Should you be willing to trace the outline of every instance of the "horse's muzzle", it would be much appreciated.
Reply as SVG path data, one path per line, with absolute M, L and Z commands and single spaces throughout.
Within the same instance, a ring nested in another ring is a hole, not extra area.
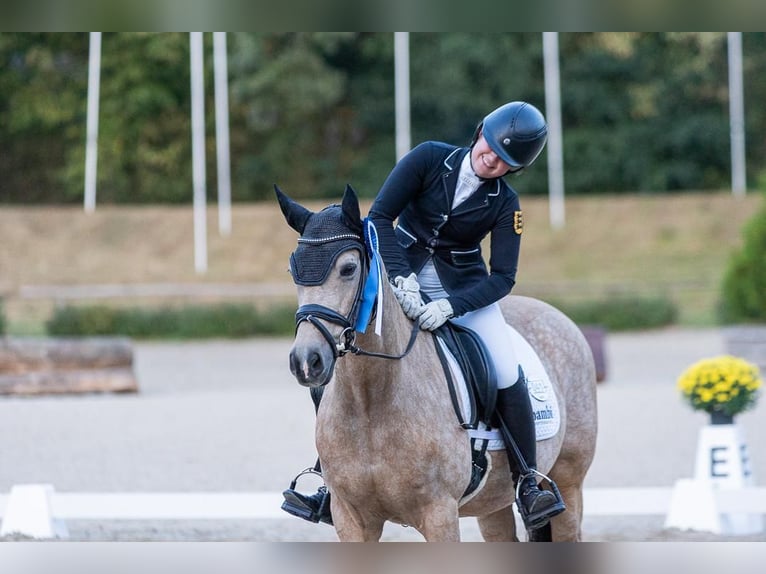
M 323 352 L 323 348 L 307 347 L 302 347 L 294 346 L 290 352 L 289 357 L 290 370 L 300 385 L 308 387 L 319 387 L 327 384 L 332 376 L 334 368 L 335 358 L 330 354 Z

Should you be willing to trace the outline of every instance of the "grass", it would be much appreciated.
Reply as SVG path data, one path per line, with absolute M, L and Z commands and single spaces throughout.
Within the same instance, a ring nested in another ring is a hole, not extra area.
M 23 298 L 24 286 L 156 283 L 205 284 L 276 284 L 282 296 L 239 298 L 266 305 L 275 299 L 290 300 L 295 292 L 287 271 L 289 253 L 294 249 L 297 236 L 284 221 L 275 202 L 234 206 L 232 236 L 220 237 L 217 228 L 217 211 L 213 205 L 208 210 L 208 272 L 198 275 L 194 269 L 192 206 L 99 206 L 94 214 L 85 214 L 80 207 L 0 207 L 0 286 L 10 334 L 39 334 L 56 300 Z M 741 228 L 764 198 L 755 192 L 740 200 L 727 193 L 687 193 L 670 195 L 646 195 L 571 197 L 566 200 L 566 227 L 562 230 L 550 229 L 547 198 L 521 197 L 525 223 L 520 264 L 515 292 L 549 300 L 586 301 L 612 294 L 670 296 L 679 307 L 679 322 L 684 325 L 713 325 L 720 282 L 729 254 L 741 244 Z M 114 299 L 114 305 L 167 304 L 168 299 Z M 314 210 L 323 207 L 327 202 L 306 204 Z M 200 303 L 216 298 L 208 295 Z M 368 201 L 361 206 L 366 214 Z

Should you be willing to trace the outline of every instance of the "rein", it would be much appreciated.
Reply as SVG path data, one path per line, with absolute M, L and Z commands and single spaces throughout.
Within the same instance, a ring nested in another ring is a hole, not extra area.
M 349 318 L 330 308 L 319 304 L 307 304 L 299 307 L 296 313 L 296 330 L 301 323 L 305 321 L 309 322 L 320 332 L 330 345 L 333 351 L 333 355 L 336 359 L 350 353 L 357 355 L 396 360 L 404 358 L 413 348 L 419 329 L 418 322 L 414 322 L 408 343 L 404 351 L 399 354 L 390 354 L 364 350 L 356 345 L 356 332 L 352 322 Z M 322 321 L 326 321 L 344 327 L 336 341 Z

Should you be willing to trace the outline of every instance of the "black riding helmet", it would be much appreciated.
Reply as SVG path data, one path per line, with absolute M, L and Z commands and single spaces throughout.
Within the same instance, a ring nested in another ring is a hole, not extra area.
M 477 128 L 473 138 L 472 145 L 476 142 L 480 133 L 483 133 L 484 137 L 492 151 L 515 171 L 531 165 L 543 149 L 547 140 L 547 127 L 545 119 L 541 112 L 530 103 L 515 100 L 496 109 L 486 116 Z

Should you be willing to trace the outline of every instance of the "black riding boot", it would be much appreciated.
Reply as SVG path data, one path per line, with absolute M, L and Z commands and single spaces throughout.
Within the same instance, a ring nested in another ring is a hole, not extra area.
M 321 522 L 333 525 L 330 508 L 330 494 L 325 485 L 321 486 L 315 494 L 305 495 L 294 490 L 298 479 L 304 474 L 308 473 L 321 475 L 321 466 L 318 459 L 315 466 L 302 471 L 291 483 L 288 489 L 283 492 L 284 501 L 281 508 L 290 514 L 315 523 Z M 324 387 L 310 388 L 311 397 L 315 407 L 317 413 L 323 393 Z
M 516 445 L 516 449 L 506 441 L 512 471 L 521 483 L 518 489 L 517 505 L 528 531 L 544 527 L 552 517 L 559 514 L 565 510 L 565 505 L 558 494 L 558 490 L 552 482 L 553 491 L 540 489 L 537 483 L 536 439 L 534 418 L 523 371 L 519 366 L 519 380 L 511 387 L 498 390 L 497 403 L 497 412 Z

